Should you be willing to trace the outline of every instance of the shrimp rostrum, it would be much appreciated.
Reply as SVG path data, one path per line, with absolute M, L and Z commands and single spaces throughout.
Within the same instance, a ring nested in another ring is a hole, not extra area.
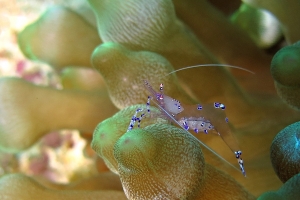
M 181 103 L 177 100 L 170 97 L 164 94 L 163 89 L 163 84 L 160 85 L 159 92 L 155 91 L 149 83 L 145 80 L 145 86 L 150 93 L 148 97 L 147 104 L 147 112 L 145 112 L 141 109 L 137 110 L 132 118 L 128 128 L 128 131 L 134 127 L 135 122 L 138 122 L 138 128 L 142 119 L 148 113 L 150 113 L 150 99 L 159 107 L 163 114 L 169 121 L 174 122 L 180 126 L 187 131 L 193 131 L 196 133 L 201 133 L 207 134 L 212 131 L 219 135 L 226 144 L 231 150 L 234 154 L 238 162 L 241 171 L 244 176 L 246 176 L 242 156 L 241 158 L 242 152 L 237 143 L 230 130 L 228 123 L 228 119 L 225 114 L 225 105 L 219 102 L 215 102 L 212 104 L 206 104 L 186 105 Z M 225 160 L 219 156 L 211 149 L 200 141 L 199 142 L 223 160 Z M 143 113 L 138 116 L 141 111 Z

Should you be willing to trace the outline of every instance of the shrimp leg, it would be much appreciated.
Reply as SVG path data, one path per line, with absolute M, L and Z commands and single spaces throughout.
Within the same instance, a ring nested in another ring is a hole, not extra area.
M 136 122 L 137 120 L 138 122 L 138 128 L 140 128 L 140 124 L 142 119 L 143 119 L 144 116 L 145 118 L 146 113 L 144 113 L 143 110 L 144 109 L 138 108 L 132 118 L 127 130 L 127 132 L 133 129 Z M 151 97 L 149 95 L 148 98 L 146 105 L 147 112 L 149 115 L 150 111 L 150 101 Z M 141 117 L 137 117 L 137 116 L 139 112 L 143 112 L 140 116 Z

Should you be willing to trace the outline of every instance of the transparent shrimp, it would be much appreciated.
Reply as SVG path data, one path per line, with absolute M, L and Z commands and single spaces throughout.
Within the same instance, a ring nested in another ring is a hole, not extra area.
M 127 132 L 133 129 L 136 122 L 138 122 L 138 127 L 139 129 L 142 118 L 146 116 L 146 114 L 150 114 L 150 100 L 153 98 L 150 96 L 148 96 L 147 107 L 147 112 L 140 108 L 138 108 L 132 118 L 127 130 Z M 170 121 L 170 122 L 172 121 L 176 123 L 178 125 L 182 127 L 182 125 L 170 114 L 157 103 L 155 102 L 157 101 L 153 101 L 163 112 L 165 114 L 154 116 L 166 119 Z M 211 152 L 221 160 L 223 161 L 232 167 L 238 170 L 240 170 L 237 168 L 229 162 L 222 157 L 212 149 L 201 141 L 197 139 L 194 135 L 191 134 L 195 139 L 199 141 L 199 143 Z M 139 113 L 142 112 L 142 113 L 138 118 L 138 113 Z M 185 130 L 189 133 L 186 129 L 183 130 Z
M 140 123 L 143 117 L 148 113 L 150 113 L 150 100 L 152 100 L 161 110 L 165 118 L 170 121 L 175 123 L 180 126 L 187 131 L 192 130 L 196 133 L 202 132 L 206 134 L 210 133 L 214 133 L 221 137 L 222 139 L 231 150 L 234 154 L 238 162 L 241 171 L 244 176 L 246 176 L 246 174 L 242 157 L 241 158 L 242 152 L 238 144 L 231 132 L 228 123 L 228 119 L 225 114 L 225 105 L 221 103 L 217 102 L 212 104 L 194 105 L 186 105 L 179 102 L 179 101 L 164 94 L 163 89 L 163 84 L 160 84 L 160 92 L 155 91 L 147 81 L 145 81 L 145 85 L 150 94 L 147 101 L 147 113 L 143 112 L 143 109 L 137 109 L 133 117 L 132 118 L 127 131 L 133 129 L 135 123 L 138 122 L 138 128 L 140 125 Z M 199 65 L 191 66 L 179 69 L 171 72 L 166 75 L 167 76 L 171 74 L 182 70 L 199 67 L 215 66 L 220 67 L 227 67 L 234 68 L 246 71 L 255 74 L 251 71 L 237 66 L 228 65 L 224 64 L 205 64 Z M 198 140 L 203 146 L 213 153 L 222 160 L 237 169 L 237 168 L 223 158 L 202 142 Z M 142 112 L 142 114 L 138 117 L 138 112 Z
M 206 134 L 209 132 L 213 132 L 220 136 L 227 145 L 233 152 L 238 162 L 241 171 L 244 176 L 247 176 L 244 168 L 243 160 L 241 156 L 242 152 L 239 147 L 237 143 L 230 130 L 228 123 L 228 119 L 225 114 L 225 105 L 221 103 L 217 102 L 213 103 L 212 105 L 208 104 L 187 105 L 183 104 L 177 100 L 172 98 L 168 96 L 163 93 L 163 84 L 160 85 L 160 92 L 156 92 L 146 80 L 145 85 L 148 90 L 152 95 L 148 97 L 147 106 L 151 105 L 150 104 L 150 99 L 152 99 L 156 105 L 160 108 L 165 115 L 165 117 L 174 122 L 180 126 L 187 131 L 192 130 L 196 133 L 202 132 Z M 137 112 L 134 117 L 136 118 L 135 120 L 140 122 L 141 118 L 146 114 L 143 113 L 140 118 L 136 117 Z M 147 112 L 151 112 L 149 108 Z M 208 147 L 205 145 L 206 149 Z

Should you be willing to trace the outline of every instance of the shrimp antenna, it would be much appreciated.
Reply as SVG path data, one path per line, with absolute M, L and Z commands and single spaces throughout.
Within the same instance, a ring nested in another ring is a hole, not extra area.
M 222 67 L 226 67 L 238 69 L 248 72 L 252 74 L 256 74 L 255 73 L 247 69 L 241 67 L 225 64 L 199 64 L 201 65 L 197 65 L 185 67 L 175 70 L 171 72 L 166 75 L 167 76 L 176 72 L 188 69 L 200 67 L 207 67 L 211 66 Z
M 183 128 L 183 130 L 184 130 L 188 133 L 202 145 L 216 156 L 220 159 L 226 163 L 230 166 L 239 171 L 241 171 L 238 168 L 229 162 L 221 156 L 208 146 L 198 139 L 192 134 L 190 132 Z M 174 117 L 170 114 L 161 106 L 156 102 L 153 99 L 152 102 L 158 106 L 164 113 L 168 115 L 168 117 L 174 121 L 175 123 L 181 127 L 182 127 Z

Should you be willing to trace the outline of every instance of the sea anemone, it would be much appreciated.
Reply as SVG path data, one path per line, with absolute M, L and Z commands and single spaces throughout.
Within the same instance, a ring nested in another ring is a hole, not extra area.
M 16 77 L 0 77 L 0 137 L 1 161 L 0 197 L 8 199 L 30 199 L 34 198 L 55 199 L 188 199 L 252 199 L 267 191 L 278 189 L 282 184 L 276 175 L 289 169 L 285 163 L 280 163 L 280 169 L 274 166 L 275 172 L 269 159 L 271 143 L 276 144 L 277 133 L 285 127 L 300 119 L 297 93 L 294 89 L 300 84 L 296 75 L 297 44 L 284 47 L 285 43 L 291 44 L 298 41 L 297 11 L 300 7 L 299 3 L 292 0 L 272 3 L 248 0 L 244 2 L 252 6 L 269 10 L 277 19 L 284 37 L 269 44 L 270 48 L 265 49 L 258 45 L 242 27 L 230 21 L 230 15 L 240 7 L 240 1 L 232 1 L 225 6 L 221 1 L 133 0 L 88 0 L 72 6 L 65 2 L 49 8 L 36 20 L 21 30 L 17 30 L 19 47 L 25 56 L 39 65 L 43 62 L 49 65 L 47 74 L 44 70 L 28 71 L 27 64 L 31 62 L 22 58 L 15 62 L 8 50 L 0 52 L 1 65 L 4 58 L 13 63 L 10 67 Z M 159 90 L 160 83 L 164 84 L 164 94 L 188 104 L 221 102 L 225 105 L 230 129 L 243 151 L 244 164 L 248 177 L 244 178 L 240 172 L 214 156 L 197 141 L 202 141 L 231 163 L 238 167 L 235 157 L 219 136 L 190 133 L 177 126 L 151 102 L 144 84 L 145 80 Z M 54 180 L 53 170 L 66 172 L 65 163 L 74 171 L 61 184 L 49 182 Z M 9 174 L 22 171 L 16 167 L 9 169 L 10 162 L 23 159 L 31 173 Z M 296 177 L 295 173 L 283 177 L 289 179 L 275 195 L 288 196 L 289 183 Z M 201 64 L 219 64 L 214 67 L 197 67 L 175 73 L 171 73 L 183 67 Z M 241 70 L 219 66 L 226 63 L 253 71 L 255 75 Z M 292 93 L 282 92 L 279 84 L 293 89 Z M 75 129 L 80 132 L 65 134 L 62 129 Z M 96 172 L 95 168 L 106 170 L 103 163 L 113 172 Z M 74 169 L 70 163 L 81 163 L 81 168 Z M 24 153 L 32 146 L 33 153 L 26 157 Z M 292 132 L 287 131 L 284 139 L 288 139 Z M 295 191 L 299 189 L 299 184 L 292 184 Z M 285 16 L 291 11 L 291 19 Z M 91 143 L 94 151 L 85 143 Z M 2 69 L 1 74 L 8 73 Z
M 273 167 L 276 173 L 280 180 L 284 183 L 297 174 L 300 173 L 300 166 L 299 162 L 300 158 L 299 150 L 300 134 L 300 122 L 296 122 L 286 127 L 277 134 L 272 143 L 271 148 L 271 159 Z

